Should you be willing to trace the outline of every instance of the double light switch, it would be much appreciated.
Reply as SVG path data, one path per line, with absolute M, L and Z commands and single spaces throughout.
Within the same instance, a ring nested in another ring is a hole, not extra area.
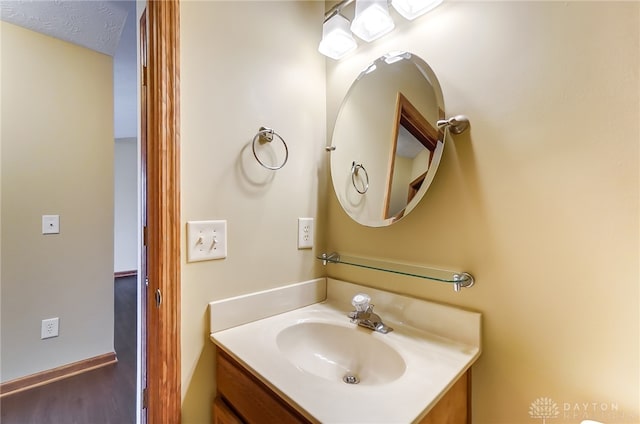
M 192 262 L 226 258 L 227 254 L 227 247 L 226 220 L 216 220 L 214 221 L 191 221 L 187 222 L 187 261 Z

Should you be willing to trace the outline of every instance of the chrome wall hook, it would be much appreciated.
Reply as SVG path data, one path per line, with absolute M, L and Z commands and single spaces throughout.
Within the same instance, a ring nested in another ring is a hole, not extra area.
M 450 118 L 443 120 L 438 120 L 436 124 L 438 128 L 442 128 L 449 129 L 450 132 L 457 135 L 462 133 L 467 130 L 470 126 L 470 122 L 468 117 L 464 115 L 457 115 Z

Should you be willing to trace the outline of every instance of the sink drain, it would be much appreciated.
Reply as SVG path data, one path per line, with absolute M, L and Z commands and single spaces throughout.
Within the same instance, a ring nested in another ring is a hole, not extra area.
M 357 376 L 349 374 L 348 374 L 343 377 L 343 381 L 348 384 L 357 384 L 361 381 L 360 380 Z

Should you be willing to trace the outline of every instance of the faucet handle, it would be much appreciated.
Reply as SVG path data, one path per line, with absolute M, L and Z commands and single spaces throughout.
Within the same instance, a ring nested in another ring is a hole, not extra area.
M 369 308 L 371 299 L 369 295 L 363 293 L 359 293 L 354 296 L 352 300 L 352 304 L 358 312 L 366 312 Z

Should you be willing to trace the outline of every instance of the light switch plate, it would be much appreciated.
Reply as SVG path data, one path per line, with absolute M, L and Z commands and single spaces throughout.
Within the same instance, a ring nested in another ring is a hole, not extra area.
M 191 221 L 187 222 L 187 262 L 193 262 L 227 258 L 227 224 L 226 220 L 215 220 L 213 221 Z
M 42 234 L 59 234 L 60 232 L 59 215 L 42 215 Z

